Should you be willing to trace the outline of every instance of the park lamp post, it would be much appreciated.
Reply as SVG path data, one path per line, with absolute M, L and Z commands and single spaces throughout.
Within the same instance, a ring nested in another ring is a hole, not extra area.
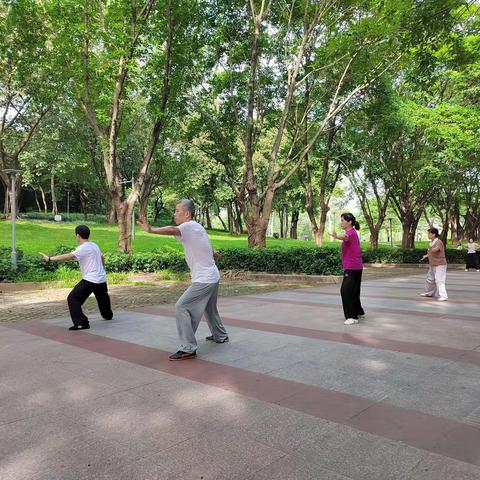
M 11 178 L 11 208 L 12 230 L 12 243 L 11 260 L 12 267 L 15 271 L 17 267 L 16 235 L 16 218 L 17 214 L 16 209 L 16 176 L 21 173 L 21 170 L 15 169 L 5 169 L 1 171 Z
M 390 239 L 390 243 L 392 248 L 393 248 L 393 244 L 392 227 L 392 219 L 390 216 L 388 219 L 389 223 Z
M 136 239 L 135 238 L 135 212 L 133 207 L 132 212 L 132 240 Z M 131 183 L 131 187 L 133 191 L 134 185 L 134 178 L 133 176 L 131 180 L 124 180 L 120 182 L 120 184 L 124 184 Z

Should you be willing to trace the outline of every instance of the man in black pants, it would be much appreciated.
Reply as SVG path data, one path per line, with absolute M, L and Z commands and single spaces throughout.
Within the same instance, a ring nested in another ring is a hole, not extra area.
M 74 260 L 78 261 L 82 275 L 82 279 L 73 289 L 67 297 L 68 304 L 73 324 L 68 330 L 75 330 L 90 329 L 88 318 L 84 314 L 82 310 L 82 306 L 89 296 L 94 292 L 101 315 L 104 319 L 108 320 L 112 319 L 113 315 L 110 299 L 108 292 L 106 274 L 104 267 L 104 258 L 98 246 L 94 243 L 89 241 L 90 229 L 84 225 L 80 225 L 75 228 L 76 239 L 80 244 L 78 248 L 71 253 L 51 257 L 40 252 L 45 262 L 61 262 Z

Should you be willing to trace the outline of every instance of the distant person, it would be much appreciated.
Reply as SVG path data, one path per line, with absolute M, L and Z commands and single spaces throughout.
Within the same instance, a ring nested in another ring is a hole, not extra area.
M 471 238 L 467 244 L 467 248 L 466 263 L 465 271 L 469 271 L 470 268 L 475 268 L 478 273 L 479 270 L 479 260 L 477 251 L 478 247 L 477 243 L 475 243 L 473 238 Z
M 356 231 L 360 228 L 359 224 L 351 213 L 345 213 L 341 215 L 340 225 L 345 233 L 337 235 L 335 231 L 329 234 L 332 237 L 342 241 L 342 267 L 344 271 L 343 279 L 341 289 L 341 296 L 345 319 L 344 324 L 349 325 L 357 324 L 360 318 L 365 317 L 365 313 L 361 304 L 360 297 L 361 283 L 363 268 L 359 237 Z
M 40 253 L 46 263 L 55 262 L 62 262 L 76 260 L 78 261 L 82 275 L 82 279 L 73 289 L 68 296 L 67 300 L 73 324 L 68 330 L 84 330 L 90 328 L 88 317 L 82 312 L 82 306 L 92 293 L 95 295 L 101 315 L 106 320 L 111 320 L 113 317 L 110 298 L 108 293 L 107 280 L 104 265 L 104 258 L 97 244 L 89 241 L 90 233 L 90 229 L 84 225 L 80 225 L 75 228 L 76 239 L 80 245 L 72 253 L 54 256 L 48 256 L 40 251 Z
M 437 296 L 439 301 L 444 301 L 448 300 L 448 297 L 445 284 L 446 280 L 447 264 L 445 253 L 445 248 L 443 243 L 439 237 L 439 232 L 437 228 L 430 228 L 428 231 L 428 237 L 430 241 L 427 254 L 422 257 L 422 260 L 428 258 L 429 264 L 429 268 L 425 283 L 425 291 L 419 295 L 426 297 L 432 297 Z
M 192 200 L 184 199 L 176 204 L 174 219 L 177 226 L 170 226 L 158 228 L 152 228 L 144 218 L 137 221 L 143 230 L 149 233 L 161 235 L 173 235 L 183 243 L 185 258 L 190 270 L 192 283 L 176 303 L 176 323 L 180 343 L 178 351 L 168 358 L 173 361 L 184 360 L 195 358 L 198 346 L 195 335 L 202 317 L 204 313 L 212 335 L 206 337 L 206 340 L 218 343 L 228 343 L 229 338 L 220 318 L 217 307 L 217 299 L 220 276 L 215 260 L 217 255 L 213 250 L 205 228 L 194 220 L 195 208 Z

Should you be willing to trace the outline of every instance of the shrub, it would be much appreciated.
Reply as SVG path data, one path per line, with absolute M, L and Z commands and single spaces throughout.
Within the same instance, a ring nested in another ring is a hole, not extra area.
M 412 264 L 420 262 L 420 260 L 426 253 L 426 248 L 420 249 L 418 248 L 410 249 L 380 247 L 375 251 L 370 250 L 362 252 L 363 260 L 367 263 L 399 263 Z M 446 257 L 448 263 L 463 263 L 465 258 L 465 252 L 461 250 L 451 249 L 446 249 Z
M 286 249 L 274 248 L 262 250 L 236 249 L 219 250 L 220 256 L 218 262 L 219 269 L 233 269 L 275 273 L 302 273 L 316 275 L 336 275 L 341 273 L 340 251 L 336 248 L 325 247 L 323 248 L 292 248 Z

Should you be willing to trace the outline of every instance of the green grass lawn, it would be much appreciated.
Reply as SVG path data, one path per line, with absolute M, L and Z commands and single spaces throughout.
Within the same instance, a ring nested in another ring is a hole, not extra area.
M 74 229 L 77 223 L 71 223 L 63 222 L 59 224 L 45 221 L 18 220 L 17 225 L 17 248 L 28 255 L 35 255 L 40 251 L 47 253 L 53 253 L 59 245 L 63 245 L 75 247 L 76 243 Z M 161 236 L 148 234 L 136 227 L 136 237 L 133 243 L 133 252 L 150 251 L 154 249 L 172 249 L 182 251 L 182 244 L 172 237 Z M 90 226 L 92 232 L 91 239 L 99 245 L 103 252 L 112 252 L 116 251 L 118 236 L 118 229 L 117 225 L 98 224 Z M 233 236 L 226 232 L 214 230 L 208 233 L 215 249 L 239 248 L 247 248 L 247 235 Z M 314 247 L 314 242 L 286 239 L 287 240 L 267 238 L 267 247 Z M 11 221 L 0 221 L 0 247 L 11 247 Z M 339 246 L 341 242 L 325 242 L 324 246 Z M 427 248 L 427 242 L 417 242 L 417 248 Z M 370 245 L 366 242 L 362 242 L 362 249 L 368 249 Z
M 63 223 L 59 224 L 48 222 L 18 220 L 17 225 L 17 248 L 28 255 L 35 255 L 40 251 L 51 253 L 60 245 L 75 246 L 76 242 L 74 233 L 75 223 Z M 137 228 L 136 237 L 133 243 L 133 252 L 139 252 L 167 248 L 182 251 L 182 244 L 172 237 L 148 234 Z M 112 225 L 99 224 L 90 226 L 92 232 L 90 239 L 99 245 L 103 252 L 116 252 L 118 237 L 118 226 Z M 233 236 L 226 232 L 210 231 L 209 236 L 215 249 L 236 248 L 247 247 L 247 235 Z M 267 239 L 267 247 L 282 247 L 285 243 L 285 247 L 314 247 L 312 242 L 296 240 Z M 0 247 L 11 247 L 11 221 L 0 221 Z

